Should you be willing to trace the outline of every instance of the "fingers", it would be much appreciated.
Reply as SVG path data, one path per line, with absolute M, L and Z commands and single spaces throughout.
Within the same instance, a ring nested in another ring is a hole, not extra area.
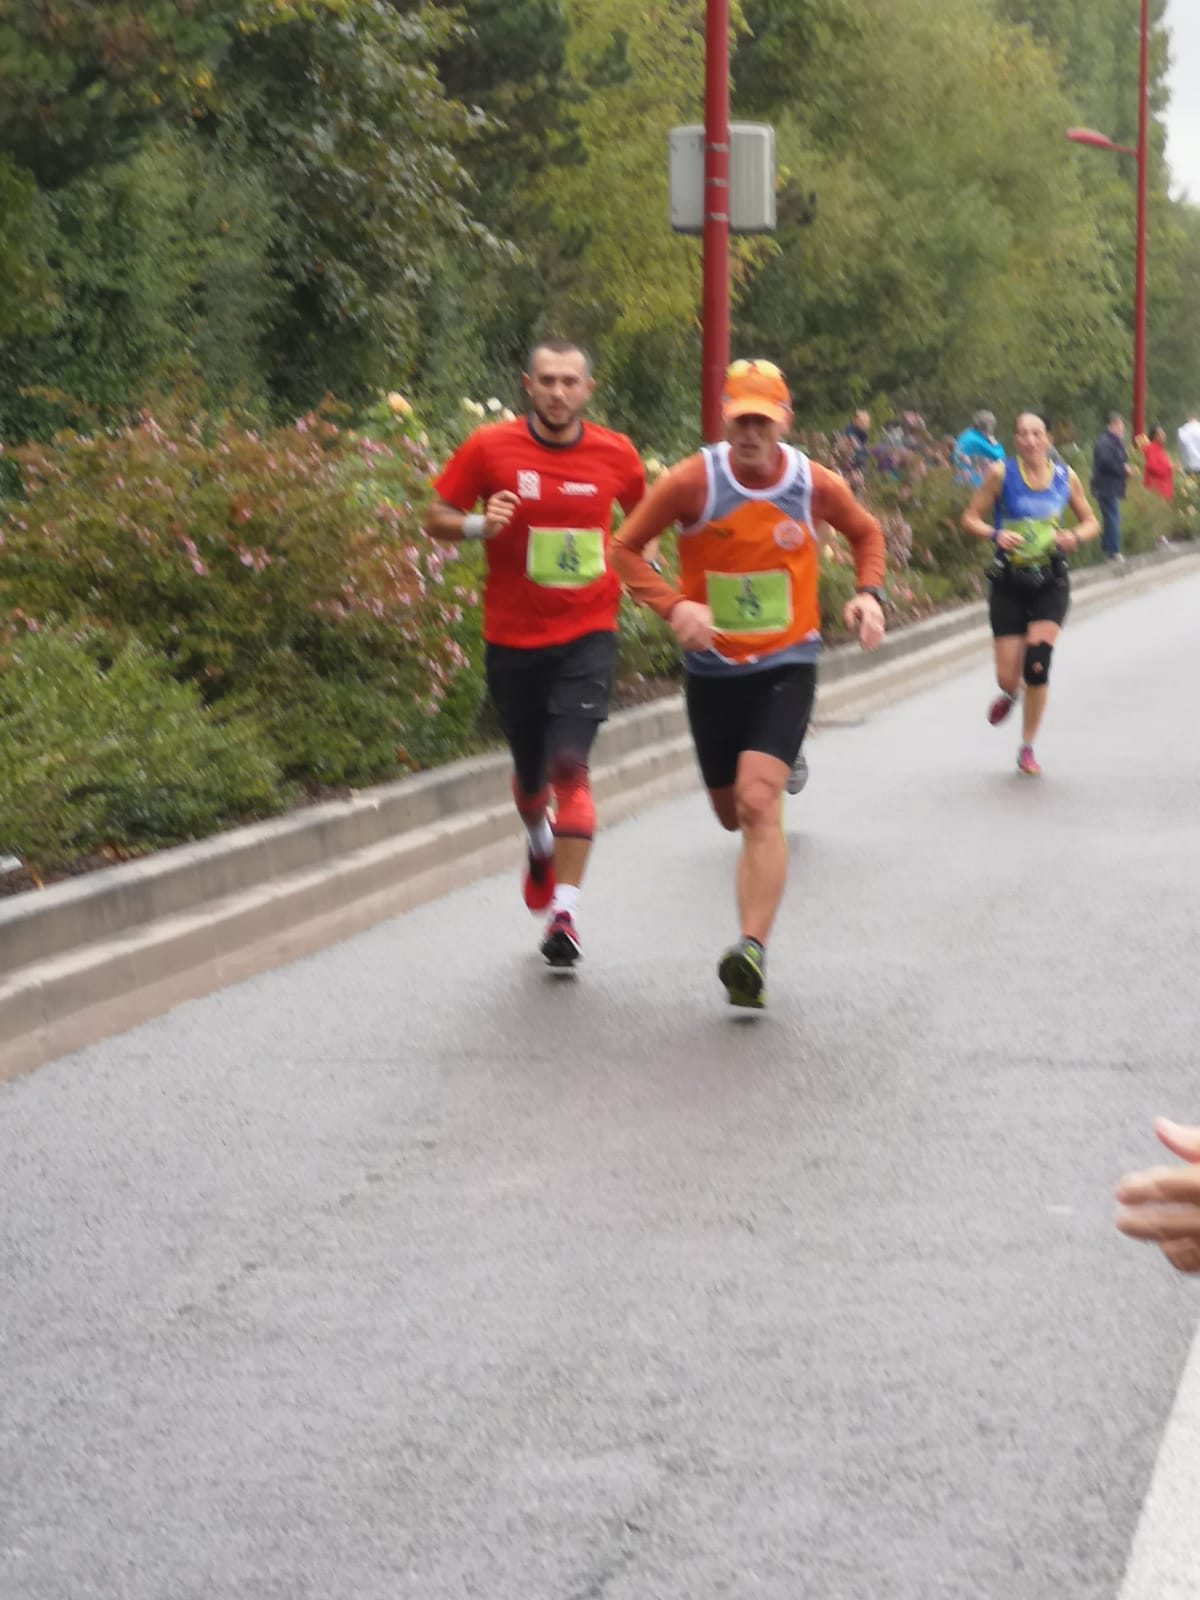
M 844 621 L 847 628 L 855 632 L 861 648 L 869 652 L 878 648 L 885 634 L 885 623 L 877 602 L 859 597 L 848 601 L 844 609 Z
M 1170 1264 L 1180 1272 L 1190 1274 L 1200 1273 L 1200 1241 L 1188 1239 L 1167 1241 L 1160 1244 L 1161 1251 Z
M 1200 1166 L 1185 1167 L 1157 1167 L 1126 1175 L 1117 1186 L 1116 1197 L 1121 1204 L 1132 1205 L 1161 1201 L 1200 1204 Z
M 685 651 L 696 652 L 709 649 L 713 641 L 712 615 L 709 608 L 698 603 L 684 601 L 671 612 L 670 623 L 678 641 Z
M 1114 1220 L 1117 1229 L 1128 1237 L 1158 1242 L 1177 1241 L 1190 1241 L 1200 1244 L 1200 1205 L 1136 1204 L 1119 1207 Z
M 861 647 L 868 652 L 876 650 L 882 642 L 885 632 L 885 628 L 882 618 L 871 610 L 863 618 L 859 636 Z
M 487 502 L 487 517 L 502 526 L 507 525 L 519 504 L 517 496 L 510 491 L 500 491 L 491 497 Z
M 1154 1125 L 1156 1134 L 1162 1143 L 1176 1155 L 1193 1162 L 1200 1162 L 1200 1126 L 1187 1126 L 1178 1124 L 1166 1118 L 1157 1118 Z

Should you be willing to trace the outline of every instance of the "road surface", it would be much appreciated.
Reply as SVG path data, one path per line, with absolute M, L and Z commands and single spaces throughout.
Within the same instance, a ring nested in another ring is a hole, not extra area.
M 770 953 L 768 1016 L 747 1018 L 724 1007 L 714 963 L 733 935 L 733 849 L 698 793 L 611 830 L 599 843 L 581 918 L 587 961 L 575 980 L 542 970 L 513 869 L 297 964 L 196 1002 L 0 1089 L 0 1596 L 32 1600 L 1117 1600 L 1172 1600 L 1200 1592 L 1195 1505 L 1195 1371 L 1142 1533 L 1150 1567 L 1124 1575 L 1200 1312 L 1200 1287 L 1111 1230 L 1112 1188 L 1122 1170 L 1154 1159 L 1153 1113 L 1200 1121 L 1197 972 L 1200 961 L 1200 581 L 1192 578 L 1068 628 L 1055 659 L 1039 783 L 1015 775 L 1016 730 L 987 728 L 988 674 L 975 669 L 861 723 L 817 731 L 809 790 L 788 804 L 792 884 Z M 1146 1575 L 1168 1545 L 1183 1587 Z

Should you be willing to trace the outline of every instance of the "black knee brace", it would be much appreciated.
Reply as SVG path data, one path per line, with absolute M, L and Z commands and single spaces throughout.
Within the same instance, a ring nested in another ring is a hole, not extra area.
M 1047 685 L 1054 646 L 1048 643 L 1038 643 L 1027 646 L 1024 659 L 1024 682 L 1031 687 L 1040 687 Z

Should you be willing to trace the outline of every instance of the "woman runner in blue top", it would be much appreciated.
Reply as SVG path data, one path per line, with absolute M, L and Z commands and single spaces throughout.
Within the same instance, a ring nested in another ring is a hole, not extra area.
M 989 705 L 988 721 L 996 726 L 1008 716 L 1024 678 L 1023 736 L 1016 763 L 1020 772 L 1033 777 L 1041 773 L 1032 747 L 1045 709 L 1052 652 L 1069 606 L 1069 582 L 1066 555 L 1099 533 L 1099 524 L 1075 472 L 1051 459 L 1049 435 L 1042 417 L 1026 411 L 1017 417 L 1015 427 L 1016 458 L 995 464 L 973 496 L 960 522 L 966 532 L 992 541 L 996 554 L 989 573 L 991 626 L 994 637 L 996 678 L 1001 694 Z M 1060 525 L 1068 507 L 1077 521 L 1073 530 Z

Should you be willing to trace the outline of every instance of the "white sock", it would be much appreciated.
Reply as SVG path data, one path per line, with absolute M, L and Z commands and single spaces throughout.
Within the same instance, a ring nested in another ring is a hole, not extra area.
M 570 915 L 573 921 L 577 914 L 581 895 L 580 887 L 576 885 L 558 884 L 555 889 L 552 905 L 552 915 L 563 913 Z
M 554 854 L 554 836 L 548 819 L 544 814 L 539 821 L 525 823 L 530 853 L 540 859 L 548 859 Z

